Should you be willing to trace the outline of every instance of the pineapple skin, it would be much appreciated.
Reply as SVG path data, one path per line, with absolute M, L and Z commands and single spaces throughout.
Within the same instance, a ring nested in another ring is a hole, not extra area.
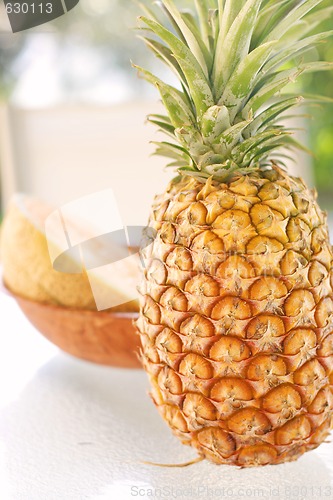
M 142 345 L 142 361 L 152 386 L 151 396 L 160 414 L 182 442 L 197 449 L 199 455 L 217 464 L 226 464 L 248 467 L 292 461 L 322 443 L 329 434 L 333 419 L 333 257 L 325 214 L 318 207 L 315 192 L 309 190 L 301 179 L 291 177 L 275 166 L 274 169 L 237 177 L 224 184 L 210 179 L 204 184 L 191 177 L 184 177 L 171 182 L 166 192 L 155 199 L 149 224 L 157 233 L 153 243 L 143 251 L 144 267 L 141 288 L 141 310 L 137 325 Z

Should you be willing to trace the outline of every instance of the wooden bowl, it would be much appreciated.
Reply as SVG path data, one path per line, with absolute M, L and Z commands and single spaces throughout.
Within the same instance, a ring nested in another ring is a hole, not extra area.
M 72 309 L 32 301 L 11 293 L 8 289 L 3 286 L 8 293 L 15 298 L 19 306 L 27 318 L 42 335 L 62 350 L 78 358 L 97 363 L 116 367 L 131 368 L 141 368 L 141 364 L 138 358 L 139 348 L 139 337 L 136 333 L 133 321 L 138 317 L 137 313 L 122 313 L 102 312 Z

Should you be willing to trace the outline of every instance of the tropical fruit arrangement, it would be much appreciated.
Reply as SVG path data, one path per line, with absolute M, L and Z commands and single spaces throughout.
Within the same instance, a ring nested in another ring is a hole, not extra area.
M 145 15 L 139 20 L 145 42 L 176 74 L 180 85 L 173 87 L 140 67 L 139 72 L 160 91 L 166 114 L 148 117 L 168 138 L 157 144 L 157 153 L 166 156 L 178 172 L 163 194 L 155 198 L 148 225 L 158 232 L 154 242 L 142 252 L 145 263 L 140 289 L 141 311 L 137 324 L 142 344 L 142 362 L 151 382 L 151 395 L 159 412 L 182 442 L 196 448 L 200 456 L 219 464 L 231 464 L 246 467 L 291 461 L 322 443 L 330 432 L 333 413 L 333 257 L 325 214 L 319 208 L 314 191 L 309 190 L 302 179 L 289 176 L 283 164 L 290 150 L 303 147 L 294 139 L 288 120 L 303 99 L 287 86 L 303 73 L 331 69 L 331 64 L 314 60 L 316 45 L 330 37 L 332 32 L 320 32 L 321 21 L 332 14 L 332 8 L 315 9 L 321 0 L 192 0 L 192 12 L 179 10 L 172 0 L 161 0 L 161 12 L 142 6 Z M 318 96 L 304 96 L 318 102 Z

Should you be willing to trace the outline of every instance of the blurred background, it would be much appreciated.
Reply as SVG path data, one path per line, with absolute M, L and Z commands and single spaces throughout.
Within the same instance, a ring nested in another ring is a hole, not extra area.
M 138 77 L 131 66 L 131 59 L 169 78 L 137 38 L 134 28 L 139 9 L 135 2 L 125 2 L 121 0 L 81 0 L 78 6 L 61 18 L 44 26 L 13 35 L 2 2 L 0 13 L 0 137 L 1 205 L 3 211 L 12 193 L 16 191 L 29 192 L 57 206 L 79 197 L 109 187 L 114 189 L 125 223 L 140 224 L 145 222 L 154 194 L 163 190 L 172 173 L 164 170 L 165 160 L 150 156 L 154 149 L 148 142 L 157 138 L 154 128 L 144 124 L 147 113 L 158 111 L 160 106 L 156 91 Z M 323 208 L 333 212 L 333 105 L 309 106 L 306 111 L 311 117 L 296 125 L 305 128 L 300 137 L 315 152 L 313 157 L 300 154 L 296 171 L 317 187 Z M 333 98 L 333 72 L 322 72 L 315 76 L 306 75 L 298 85 L 301 92 L 322 93 Z M 318 58 L 333 62 L 333 44 L 329 42 L 318 46 Z M 333 19 L 328 19 L 323 29 L 331 29 Z M 332 4 L 327 0 L 321 7 Z

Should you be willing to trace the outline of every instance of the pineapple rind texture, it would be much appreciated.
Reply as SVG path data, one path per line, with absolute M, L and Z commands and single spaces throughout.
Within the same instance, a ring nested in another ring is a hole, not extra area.
M 314 192 L 309 190 L 301 179 L 290 177 L 277 167 L 270 171 L 241 175 L 226 183 L 210 180 L 204 184 L 192 177 L 184 177 L 171 182 L 166 192 L 155 199 L 149 224 L 158 233 L 153 243 L 142 252 L 145 266 L 141 290 L 141 314 L 137 324 L 142 344 L 142 361 L 151 381 L 153 400 L 162 416 L 182 442 L 195 447 L 200 455 L 217 464 L 230 464 L 245 467 L 280 463 L 295 460 L 305 452 L 315 448 L 326 439 L 331 427 L 333 411 L 333 256 L 329 241 L 326 217 L 317 204 Z

